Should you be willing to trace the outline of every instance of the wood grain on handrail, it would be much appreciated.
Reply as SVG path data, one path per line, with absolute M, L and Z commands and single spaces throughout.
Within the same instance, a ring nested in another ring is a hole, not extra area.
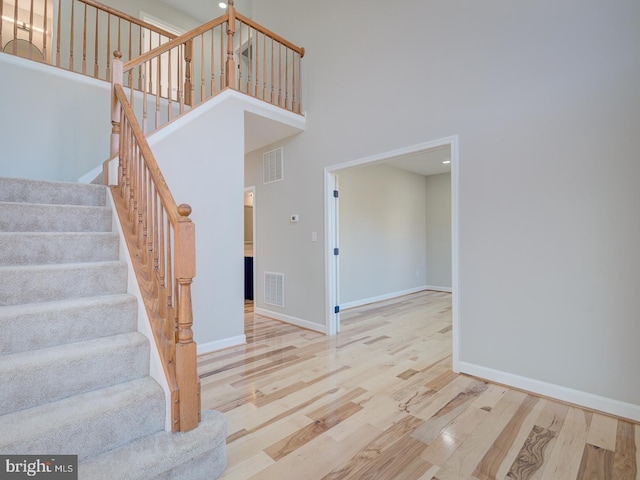
M 236 18 L 242 22 L 248 25 L 261 33 L 262 33 L 285 46 L 290 49 L 298 53 L 302 57 L 304 57 L 305 50 L 304 47 L 299 47 L 280 36 L 268 29 L 264 27 L 247 17 L 241 14 L 236 11 Z
M 125 92 L 121 85 L 117 84 L 113 86 L 115 94 L 121 105 L 122 111 L 122 115 L 126 116 L 131 126 L 132 132 L 140 149 L 141 154 L 146 163 L 157 192 L 166 210 L 172 225 L 177 225 L 180 217 L 178 213 L 177 205 L 157 164 L 132 108 L 130 105 Z
M 145 22 L 130 15 L 108 6 L 92 0 L 77 0 L 81 2 L 115 16 L 155 32 L 171 39 L 176 38 L 176 35 L 152 24 Z

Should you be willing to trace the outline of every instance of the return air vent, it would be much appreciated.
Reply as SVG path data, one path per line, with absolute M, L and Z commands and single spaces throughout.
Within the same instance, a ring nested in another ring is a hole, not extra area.
M 281 307 L 284 307 L 284 275 L 280 273 L 266 272 L 264 274 L 264 300 L 265 304 L 273 305 Z
M 281 147 L 263 154 L 263 180 L 264 184 L 271 183 L 283 180 L 283 148 Z

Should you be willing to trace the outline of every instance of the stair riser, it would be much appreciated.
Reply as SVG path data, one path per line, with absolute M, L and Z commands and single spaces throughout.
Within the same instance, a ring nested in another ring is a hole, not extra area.
M 109 261 L 118 259 L 118 234 L 111 233 L 0 233 L 0 243 L 3 247 L 0 251 L 0 265 L 22 265 L 68 263 Z
M 0 353 L 9 354 L 87 340 L 112 335 L 135 331 L 137 327 L 137 303 L 134 297 L 126 295 L 117 295 L 63 302 L 36 304 L 25 306 L 0 307 Z
M 0 451 L 4 454 L 71 454 L 77 454 L 80 461 L 103 452 L 125 445 L 130 442 L 162 430 L 164 426 L 165 404 L 163 391 L 159 385 L 148 378 L 114 386 L 106 390 L 95 391 L 55 403 L 19 412 L 0 418 Z
M 85 206 L 49 205 L 10 203 L 0 203 L 0 232 L 112 232 L 112 214 L 109 207 Z
M 50 266 L 0 267 L 0 305 L 12 305 L 52 301 L 68 298 L 77 298 L 93 296 L 125 293 L 127 286 L 127 276 L 126 263 L 122 262 L 57 265 Z
M 41 355 L 35 356 L 30 352 L 5 357 L 0 364 L 0 378 L 8 379 L 0 391 L 0 415 L 22 410 L 46 403 L 139 378 L 148 374 L 149 364 L 149 348 L 147 339 L 139 333 L 131 333 L 57 347 L 41 351 Z
M 87 205 L 104 206 L 106 201 L 106 187 L 95 185 L 72 184 L 61 182 L 38 181 L 21 179 L 4 178 L 0 178 L 0 201 L 11 202 L 36 203 L 62 204 L 73 205 Z

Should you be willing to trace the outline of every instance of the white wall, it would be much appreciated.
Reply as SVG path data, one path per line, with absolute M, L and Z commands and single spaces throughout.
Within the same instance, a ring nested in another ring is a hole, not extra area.
M 426 192 L 426 282 L 428 286 L 437 288 L 452 289 L 452 247 L 451 214 L 451 173 L 437 174 L 424 177 Z
M 44 65 L 7 54 L 0 54 L 0 74 L 2 85 L 0 89 L 0 103 L 2 110 L 0 117 L 0 176 L 66 181 L 75 181 L 109 157 L 109 140 L 111 131 L 109 89 L 106 83 L 68 73 L 54 67 Z
M 640 59 L 636 47 L 640 42 L 640 3 L 630 0 L 595 2 L 544 0 L 538 2 L 409 0 L 392 4 L 380 0 L 328 1 L 275 0 L 253 4 L 253 18 L 306 49 L 303 65 L 303 107 L 307 114 L 307 130 L 284 145 L 287 158 L 287 184 L 259 197 L 258 225 L 271 225 L 280 248 L 265 242 L 260 252 L 262 262 L 277 271 L 287 270 L 289 278 L 287 295 L 301 300 L 287 304 L 286 313 L 323 325 L 328 314 L 325 302 L 324 256 L 328 246 L 309 241 L 307 234 L 281 223 L 284 212 L 301 212 L 307 230 L 315 230 L 323 240 L 324 167 L 456 134 L 459 138 L 460 306 L 459 313 L 460 357 L 462 369 L 559 396 L 576 391 L 581 403 L 603 400 L 607 409 L 640 417 L 640 384 L 637 380 L 640 297 L 640 216 L 640 164 L 637 160 L 640 149 Z
M 234 99 L 224 95 L 200 107 L 199 115 L 193 115 L 176 122 L 158 138 L 151 137 L 150 143 L 160 167 L 177 204 L 188 203 L 194 209 L 190 217 L 196 226 L 196 275 L 192 290 L 194 322 L 194 338 L 201 352 L 244 342 L 244 266 L 243 262 L 244 226 L 243 213 L 244 177 L 244 108 Z
M 343 170 L 338 173 L 339 191 L 340 302 L 341 306 L 366 303 L 370 300 L 390 294 L 404 292 L 426 286 L 427 262 L 425 245 L 427 232 L 427 221 L 425 177 L 383 164 L 377 164 Z

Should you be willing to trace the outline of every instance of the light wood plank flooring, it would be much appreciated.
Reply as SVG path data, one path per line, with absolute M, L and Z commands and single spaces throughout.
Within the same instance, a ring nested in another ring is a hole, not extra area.
M 247 345 L 199 357 L 203 407 L 224 411 L 232 424 L 228 441 L 228 468 L 222 479 L 276 479 L 389 479 L 464 480 L 519 479 L 579 480 L 592 479 L 640 480 L 640 426 L 451 372 L 451 297 L 447 293 L 424 292 L 343 312 L 341 333 L 333 338 L 254 314 L 250 305 L 245 311 Z

